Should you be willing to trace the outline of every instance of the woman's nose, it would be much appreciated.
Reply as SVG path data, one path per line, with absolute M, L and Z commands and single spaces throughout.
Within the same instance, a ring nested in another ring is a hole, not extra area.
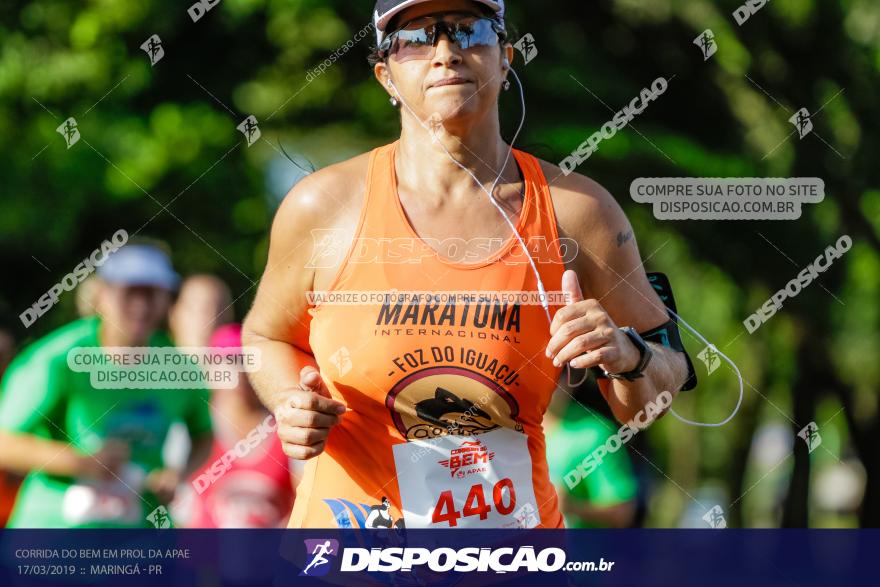
M 462 62 L 461 50 L 456 44 L 452 42 L 445 32 L 438 37 L 432 61 L 432 65 L 437 66 L 447 66 L 451 64 L 456 64 Z

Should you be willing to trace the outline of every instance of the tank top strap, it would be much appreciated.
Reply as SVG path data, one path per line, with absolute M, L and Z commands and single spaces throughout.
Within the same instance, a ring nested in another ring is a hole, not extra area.
M 521 169 L 526 186 L 525 193 L 531 194 L 534 199 L 531 203 L 529 216 L 525 219 L 522 237 L 527 240 L 528 248 L 543 274 L 545 269 L 554 269 L 546 272 L 554 281 L 554 287 L 558 286 L 554 279 L 564 271 L 564 256 L 565 246 L 559 239 L 556 216 L 549 184 L 538 159 L 532 155 L 523 151 L 514 149 L 514 154 Z
M 398 142 L 398 141 L 377 148 L 372 151 L 365 187 L 366 191 L 359 236 L 363 238 L 385 239 L 400 237 L 406 234 L 405 228 L 399 220 L 398 215 L 394 213 L 397 204 L 392 198 L 398 197 L 394 189 L 394 156 Z

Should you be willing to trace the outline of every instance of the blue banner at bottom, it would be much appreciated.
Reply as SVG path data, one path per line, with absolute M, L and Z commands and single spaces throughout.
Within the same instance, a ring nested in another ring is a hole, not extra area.
M 880 551 L 880 530 L 534 530 L 530 531 L 418 530 L 225 530 L 0 530 L 0 585 L 54 586 L 153 585 L 173 586 L 212 585 L 246 586 L 329 585 L 461 586 L 482 585 L 711 586 L 818 586 L 877 583 L 876 568 Z

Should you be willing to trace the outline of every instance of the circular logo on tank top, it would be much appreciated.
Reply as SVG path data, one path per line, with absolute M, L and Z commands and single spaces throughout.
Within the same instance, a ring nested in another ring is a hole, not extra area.
M 516 420 L 520 408 L 512 395 L 487 377 L 460 367 L 443 366 L 429 368 L 409 375 L 397 383 L 386 396 L 386 403 L 396 427 L 407 440 L 431 439 L 447 435 L 469 436 L 482 434 L 503 427 L 521 432 L 523 428 Z

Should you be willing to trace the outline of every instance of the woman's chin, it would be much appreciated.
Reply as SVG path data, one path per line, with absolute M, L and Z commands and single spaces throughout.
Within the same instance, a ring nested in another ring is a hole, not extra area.
M 468 101 L 467 96 L 454 99 L 446 99 L 426 104 L 428 112 L 430 112 L 429 120 L 439 117 L 446 125 L 454 125 L 466 123 L 476 116 L 476 105 Z

